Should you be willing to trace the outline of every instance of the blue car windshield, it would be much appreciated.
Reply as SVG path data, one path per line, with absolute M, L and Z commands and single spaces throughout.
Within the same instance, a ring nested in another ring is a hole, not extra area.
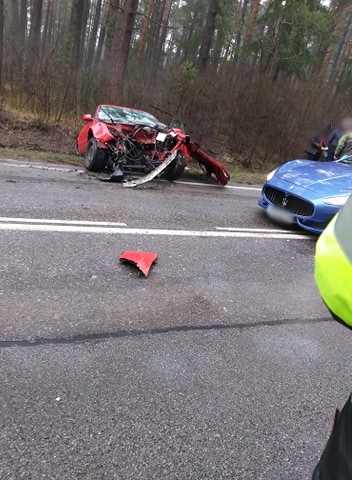
M 154 127 L 159 123 L 157 119 L 152 115 L 146 112 L 123 107 L 111 106 L 101 106 L 99 110 L 98 116 L 98 120 L 103 122 L 119 124 L 119 123 L 135 125 L 144 125 Z
M 352 155 L 346 155 L 342 157 L 338 160 L 338 163 L 346 164 L 347 165 L 351 165 L 352 167 Z

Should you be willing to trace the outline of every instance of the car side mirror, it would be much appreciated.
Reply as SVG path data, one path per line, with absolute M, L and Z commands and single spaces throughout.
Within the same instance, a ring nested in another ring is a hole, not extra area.
M 88 122 L 88 121 L 92 121 L 93 119 L 91 114 L 84 114 L 82 118 L 82 120 Z
M 184 123 L 179 119 L 174 119 L 170 122 L 169 127 L 169 128 L 179 130 L 183 133 L 185 134 L 185 132 L 186 132 Z

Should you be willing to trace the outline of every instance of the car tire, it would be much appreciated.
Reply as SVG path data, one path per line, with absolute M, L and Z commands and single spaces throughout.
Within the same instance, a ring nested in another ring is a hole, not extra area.
M 85 167 L 88 171 L 97 172 L 101 171 L 106 167 L 107 163 L 107 151 L 99 147 L 96 138 L 91 138 L 88 143 L 86 151 L 84 157 L 84 163 Z
M 176 180 L 181 177 L 183 173 L 186 166 L 186 162 L 184 153 L 182 151 L 178 151 L 175 159 L 166 169 L 164 174 L 164 178 L 170 181 L 172 181 Z

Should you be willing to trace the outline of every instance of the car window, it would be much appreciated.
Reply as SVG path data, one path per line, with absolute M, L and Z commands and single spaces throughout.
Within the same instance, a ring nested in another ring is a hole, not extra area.
M 101 106 L 99 110 L 98 116 L 98 120 L 109 123 L 139 124 L 141 125 L 154 126 L 159 123 L 157 119 L 152 115 L 146 112 L 121 107 L 113 106 Z

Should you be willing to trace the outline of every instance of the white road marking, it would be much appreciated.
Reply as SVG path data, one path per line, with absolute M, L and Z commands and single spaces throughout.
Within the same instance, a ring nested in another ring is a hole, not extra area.
M 104 222 L 91 221 L 69 220 L 42 219 L 18 218 L 4 217 L 0 217 L 0 222 L 13 223 L 22 223 L 27 224 L 25 223 L 40 224 L 48 224 L 79 225 L 96 226 L 119 227 L 127 227 L 126 223 Z
M 303 240 L 315 240 L 314 236 L 296 234 L 278 233 L 266 233 L 253 231 L 249 229 L 246 231 L 209 231 L 154 229 L 109 227 L 89 226 L 63 225 L 34 224 L 18 223 L 6 223 L 0 223 L 0 230 L 5 231 L 18 231 L 41 232 L 53 232 L 85 234 L 121 234 L 155 236 L 199 237 L 232 238 L 261 238 L 270 239 Z
M 251 228 L 229 227 L 215 227 L 216 230 L 227 231 L 238 232 L 245 231 L 249 231 L 261 233 L 279 233 L 292 234 L 296 234 L 298 233 L 292 230 L 276 229 L 255 228 Z
M 74 166 L 60 167 L 54 167 L 43 165 L 39 165 L 30 163 L 26 164 L 19 164 L 3 162 L 0 161 L 0 165 L 11 166 L 9 167 L 20 168 L 26 168 L 42 170 L 51 170 L 61 172 L 72 172 L 83 173 L 86 171 L 84 170 Z
M 226 189 L 248 190 L 253 191 L 257 191 L 261 192 L 262 188 L 256 187 L 242 186 L 236 185 L 230 185 L 222 186 L 215 184 L 213 184 L 215 185 L 198 182 L 194 182 L 180 181 L 178 180 L 173 183 L 185 185 L 190 185 L 208 187 Z

